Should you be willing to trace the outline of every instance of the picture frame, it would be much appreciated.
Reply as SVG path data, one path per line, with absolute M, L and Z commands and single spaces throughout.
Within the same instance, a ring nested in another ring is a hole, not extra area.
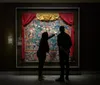
M 15 36 L 16 40 L 16 68 L 38 68 L 38 61 L 36 62 L 32 61 L 34 62 L 28 61 L 30 62 L 25 62 L 24 58 L 23 60 L 22 57 L 22 14 L 28 12 L 38 13 L 39 12 L 53 12 L 64 13 L 68 13 L 70 12 L 74 14 L 74 41 L 75 43 L 74 48 L 74 52 L 73 56 L 75 56 L 69 60 L 70 62 L 70 68 L 80 68 L 80 8 L 78 7 L 16 7 L 15 12 L 15 27 L 16 31 L 15 29 L 16 37 Z M 59 62 L 46 62 L 44 66 L 44 68 L 59 68 Z

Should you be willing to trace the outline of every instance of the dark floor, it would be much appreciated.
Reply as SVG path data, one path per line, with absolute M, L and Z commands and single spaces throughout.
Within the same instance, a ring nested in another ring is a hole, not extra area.
M 38 78 L 37 75 L 24 75 L 26 74 L 22 75 L 13 73 L 5 72 L 0 72 L 0 85 L 67 85 L 65 84 L 70 85 L 100 85 L 100 74 L 92 74 L 82 73 L 81 75 L 77 75 L 73 74 L 75 75 L 70 75 L 69 78 L 70 79 L 69 82 L 65 82 L 59 83 L 61 82 L 57 82 L 54 80 L 60 76 L 56 75 L 45 75 L 45 80 L 40 82 L 39 80 L 38 82 Z

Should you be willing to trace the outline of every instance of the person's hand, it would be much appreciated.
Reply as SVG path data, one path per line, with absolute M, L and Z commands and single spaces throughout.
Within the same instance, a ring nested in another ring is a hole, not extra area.
M 58 35 L 58 33 L 55 33 L 55 35 Z
M 52 35 L 55 36 L 55 34 Z

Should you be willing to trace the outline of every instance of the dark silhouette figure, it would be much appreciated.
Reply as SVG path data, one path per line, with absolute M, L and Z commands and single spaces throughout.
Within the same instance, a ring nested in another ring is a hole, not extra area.
M 39 62 L 39 67 L 38 65 L 39 70 L 38 68 L 39 72 L 38 76 L 39 78 L 37 79 L 42 80 L 43 80 L 43 78 L 42 74 L 43 68 L 45 61 L 46 57 L 46 53 L 50 51 L 49 50 L 48 39 L 52 38 L 55 34 L 54 34 L 49 37 L 48 38 L 48 33 L 46 32 L 45 31 L 42 35 L 42 37 L 39 44 L 39 48 L 37 52 L 37 54 Z
M 68 80 L 69 72 L 69 58 L 70 48 L 72 44 L 70 36 L 66 33 L 65 32 L 64 26 L 60 26 L 60 33 L 57 37 L 57 42 L 59 49 L 59 53 L 60 65 L 60 69 L 61 73 L 60 74 L 60 78 L 56 79 L 56 81 L 64 81 L 64 71 L 65 67 L 63 66 L 66 66 L 66 75 L 65 79 Z

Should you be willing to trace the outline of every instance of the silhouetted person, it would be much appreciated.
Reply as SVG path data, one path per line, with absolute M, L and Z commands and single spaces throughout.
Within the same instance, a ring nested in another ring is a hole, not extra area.
M 66 64 L 66 75 L 65 79 L 68 80 L 69 72 L 69 58 L 70 48 L 72 44 L 70 36 L 66 33 L 65 32 L 64 26 L 60 26 L 60 33 L 57 37 L 57 42 L 59 49 L 59 53 L 60 67 L 60 78 L 56 79 L 56 81 L 64 81 L 64 71 L 65 67 L 64 67 Z
M 49 50 L 48 39 L 52 38 L 55 34 L 54 34 L 49 37 L 48 38 L 48 33 L 46 32 L 45 31 L 42 35 L 42 37 L 39 44 L 39 48 L 37 52 L 37 55 L 39 60 L 39 64 L 38 69 L 39 67 L 38 71 L 39 70 L 38 78 L 39 80 L 43 80 L 43 78 L 42 74 L 43 68 L 45 61 L 46 57 L 46 53 L 50 51 Z

